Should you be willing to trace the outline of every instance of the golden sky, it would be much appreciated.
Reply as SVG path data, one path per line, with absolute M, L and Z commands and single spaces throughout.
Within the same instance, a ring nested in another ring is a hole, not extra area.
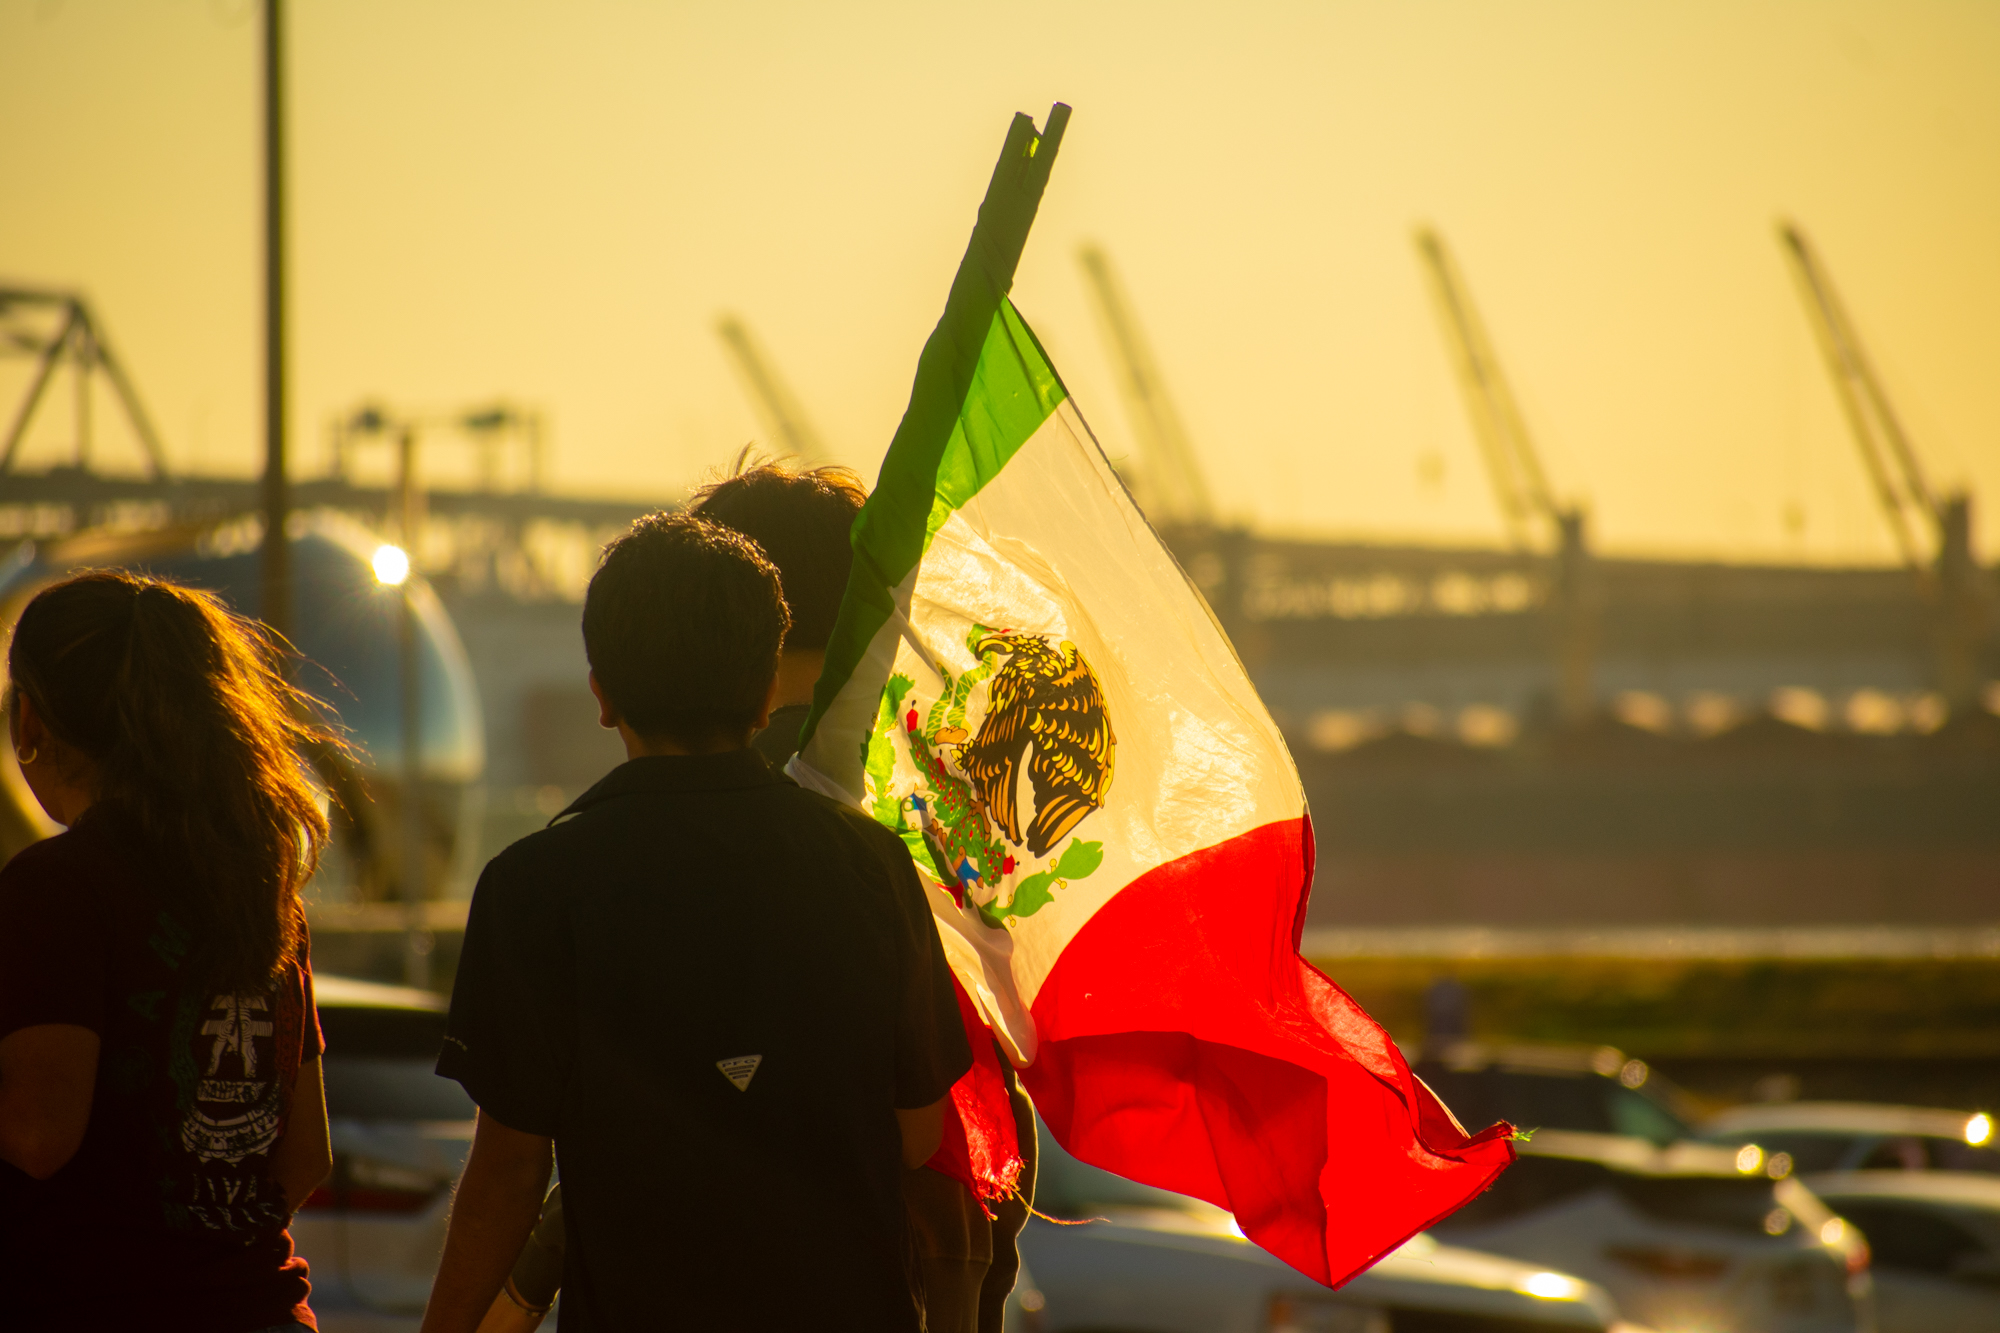
M 1076 110 L 1014 293 L 1114 458 L 1132 448 L 1073 255 L 1098 240 L 1120 267 L 1225 512 L 1271 528 L 1491 542 L 1501 532 L 1408 239 L 1414 223 L 1433 221 L 1456 249 L 1560 494 L 1587 502 L 1606 548 L 1811 559 L 1891 555 L 1772 235 L 1776 217 L 1795 216 L 1820 246 L 1931 472 L 1985 500 L 1988 557 L 2000 543 L 2000 255 L 2000 7 L 1989 0 L 1747 3 L 1084 3 L 1061 5 L 678 3 L 632 0 L 293 0 L 291 38 L 295 434 L 299 471 L 323 467 L 325 422 L 365 396 L 442 410 L 500 394 L 548 412 L 562 487 L 674 496 L 760 429 L 711 331 L 718 311 L 738 311 L 769 348 L 837 455 L 873 477 L 1012 111 Z M 0 279 L 83 288 L 136 377 L 178 467 L 243 472 L 260 456 L 257 7 L 242 0 L 0 0 Z M 46 408 L 26 465 L 62 456 L 68 395 Z M 11 412 L 26 366 L 0 362 L 0 412 Z

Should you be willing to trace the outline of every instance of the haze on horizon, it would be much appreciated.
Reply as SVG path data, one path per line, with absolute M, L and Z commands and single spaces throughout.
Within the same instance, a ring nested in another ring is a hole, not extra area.
M 1795 217 L 1818 245 L 1936 483 L 1974 491 L 1991 559 L 2000 526 L 2000 7 L 1971 0 L 1777 0 L 1640 7 L 1531 0 L 1511 4 L 1083 3 L 1055 12 L 920 4 L 691 6 L 618 0 L 292 0 L 289 38 L 295 475 L 322 469 L 326 423 L 364 399 L 450 409 L 501 396 L 549 414 L 560 489 L 674 497 L 760 434 L 712 330 L 719 312 L 736 311 L 766 345 L 837 458 L 874 477 L 1012 111 L 1076 110 L 1014 292 L 1114 459 L 1133 447 L 1074 255 L 1081 242 L 1101 242 L 1121 272 L 1226 515 L 1270 529 L 1486 543 L 1502 533 L 1409 240 L 1413 225 L 1433 222 L 1454 246 L 1560 495 L 1585 501 L 1604 549 L 1811 560 L 1894 558 L 1772 235 L 1776 218 Z M 178 469 L 247 473 L 261 456 L 257 6 L 240 0 L 0 0 L 0 281 L 83 289 L 138 382 Z M 46 403 L 21 465 L 61 461 L 68 443 L 67 394 Z M 106 465 L 132 459 L 106 405 L 98 410 Z M 0 413 L 17 403 L 27 363 L 0 361 Z

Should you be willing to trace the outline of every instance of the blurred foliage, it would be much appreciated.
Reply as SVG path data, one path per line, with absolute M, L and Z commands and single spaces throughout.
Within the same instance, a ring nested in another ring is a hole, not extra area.
M 2000 958 L 1921 960 L 1791 960 L 1671 961 L 1569 958 L 1472 960 L 1350 958 L 1315 962 L 1405 1045 L 1422 1042 L 1425 991 L 1436 979 L 1451 976 L 1466 988 L 1471 1037 L 1606 1044 L 1649 1057 L 1914 1057 L 1977 1059 L 2000 1057 Z

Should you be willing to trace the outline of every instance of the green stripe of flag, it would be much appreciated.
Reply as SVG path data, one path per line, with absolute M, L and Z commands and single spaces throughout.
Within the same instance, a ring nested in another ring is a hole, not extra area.
M 1067 395 L 1060 381 L 1006 297 L 1067 121 L 1070 108 L 1056 103 L 1040 136 L 1027 115 L 1016 114 L 939 323 L 922 351 L 908 408 L 891 442 L 875 488 L 853 528 L 854 564 L 800 744 L 809 744 L 826 712 L 852 677 L 881 628 L 897 613 L 896 591 L 919 562 L 937 526 L 997 473 Z
M 1015 452 L 1028 441 L 1068 393 L 1012 303 L 1004 299 L 994 315 L 962 409 L 934 471 L 932 511 L 926 525 L 924 548 L 950 513 L 970 500 L 985 484 L 995 478 Z M 885 471 L 899 461 L 892 456 L 885 460 Z

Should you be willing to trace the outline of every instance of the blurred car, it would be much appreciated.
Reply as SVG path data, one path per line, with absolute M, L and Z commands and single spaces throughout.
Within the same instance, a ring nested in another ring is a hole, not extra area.
M 1468 1127 L 1477 1128 L 1503 1119 L 1523 1129 L 1541 1128 L 1636 1137 L 1661 1146 L 1694 1136 L 1691 1099 L 1645 1064 L 1611 1047 L 1455 1042 L 1434 1053 L 1427 1048 L 1413 1069 Z
M 1800 1173 L 1900 1170 L 1974 1171 L 2000 1175 L 2000 1148 L 1996 1148 L 1994 1119 L 1986 1113 L 1858 1103 L 1794 1102 L 1733 1108 L 1708 1119 L 1699 1132 L 1706 1141 L 1735 1145 L 1753 1142 L 1770 1154 L 1786 1153 Z
M 1860 1228 L 1873 1252 L 1878 1317 L 1882 1333 L 1983 1333 L 2000 1328 L 2000 1177 L 1984 1173 L 1890 1170 L 1833 1173 L 1814 1177 L 1815 1192 L 1849 1224 Z
M 311 1266 L 312 1306 L 343 1326 L 392 1328 L 390 1321 L 355 1321 L 353 1315 L 421 1315 L 442 1250 L 452 1189 L 470 1150 L 476 1108 L 458 1084 L 433 1073 L 445 1031 L 446 1001 L 429 992 L 321 974 L 313 978 L 326 1047 L 323 1062 L 334 1165 L 332 1178 L 310 1197 L 293 1220 L 293 1242 Z
M 1872 1328 L 1873 1304 L 1867 1247 L 1791 1171 L 1789 1160 L 1770 1158 L 1755 1146 L 1728 1147 L 1693 1142 L 1678 1093 L 1640 1062 L 1611 1049 L 1459 1044 L 1416 1066 L 1417 1072 L 1469 1127 L 1506 1119 L 1525 1132 L 1519 1161 L 1490 1190 L 1433 1229 L 1441 1239 L 1573 1273 L 1605 1287 L 1629 1316 L 1662 1328 L 1797 1333 Z
M 1055 1221 L 1032 1217 L 1019 1242 L 1026 1266 L 1032 1270 L 1045 1333 L 1444 1333 L 1531 1333 L 1535 1330 L 1644 1330 L 1620 1322 L 1615 1304 L 1600 1287 L 1547 1267 L 1464 1250 L 1421 1234 L 1336 1291 L 1317 1285 L 1245 1238 L 1228 1212 L 1206 1202 L 1133 1182 L 1074 1159 L 1042 1128 L 1035 1207 Z
M 1868 1248 L 1815 1194 L 1789 1175 L 1774 1179 L 1761 1152 L 1753 1147 L 1732 1149 L 1684 1141 L 1663 1147 L 1635 1137 L 1543 1129 L 1517 1145 L 1522 1157 L 1488 1191 L 1433 1229 L 1439 1238 L 1572 1273 L 1605 1287 L 1630 1316 L 1664 1329 L 1711 1329 L 1739 1333 L 1832 1333 L 1873 1328 Z

